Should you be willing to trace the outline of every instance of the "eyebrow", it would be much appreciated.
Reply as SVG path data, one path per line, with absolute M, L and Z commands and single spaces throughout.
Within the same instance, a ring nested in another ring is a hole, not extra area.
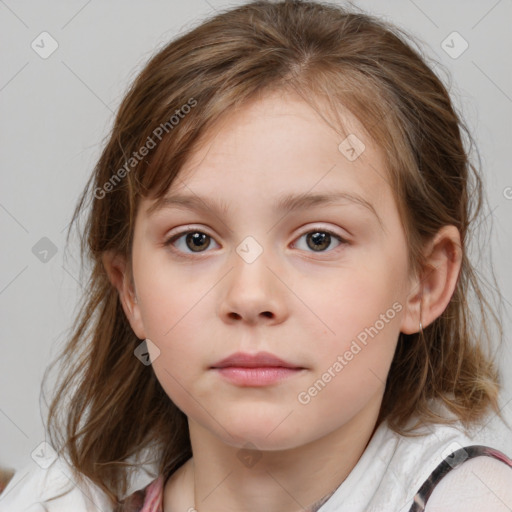
M 383 222 L 372 204 L 366 199 L 358 194 L 346 192 L 332 192 L 334 193 L 288 194 L 280 197 L 277 202 L 274 209 L 276 213 L 284 215 L 297 210 L 310 208 L 316 206 L 349 203 L 362 207 L 368 210 L 375 216 L 384 231 Z M 229 205 L 225 202 L 216 200 L 212 198 L 202 197 L 195 195 L 173 194 L 161 198 L 148 209 L 148 216 L 163 209 L 172 208 L 194 210 L 226 214 L 229 210 Z

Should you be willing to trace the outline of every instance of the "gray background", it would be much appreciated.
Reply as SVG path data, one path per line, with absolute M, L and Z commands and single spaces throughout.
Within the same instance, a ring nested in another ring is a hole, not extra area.
M 45 439 L 39 400 L 41 378 L 46 367 L 65 340 L 73 319 L 80 286 L 76 244 L 71 244 L 65 254 L 65 232 L 76 201 L 95 162 L 124 91 L 151 54 L 177 34 L 194 26 L 200 19 L 214 11 L 240 3 L 211 0 L 165 1 L 57 1 L 49 2 L 0 0 L 1 73 L 0 78 L 1 181 L 0 190 L 0 214 L 2 245 L 0 264 L 1 357 L 0 362 L 0 465 L 18 470 L 30 461 L 31 452 Z M 479 146 L 489 198 L 488 218 L 494 226 L 490 238 L 496 276 L 505 298 L 504 325 L 506 342 L 501 359 L 506 386 L 501 402 L 508 416 L 512 407 L 511 327 L 512 277 L 508 267 L 512 250 L 512 177 L 509 170 L 510 120 L 512 116 L 511 38 L 512 0 L 451 1 L 397 0 L 384 2 L 360 0 L 353 3 L 368 12 L 381 15 L 411 33 L 424 44 L 424 51 L 445 66 L 451 76 L 451 92 Z M 49 38 L 39 35 L 46 30 L 59 45 L 55 52 L 45 59 L 31 47 L 32 41 L 40 53 L 51 49 Z M 456 30 L 470 46 L 459 56 L 452 58 L 463 49 L 463 40 L 448 36 Z M 480 270 L 484 276 L 488 262 L 480 261 Z M 451 56 L 441 47 L 451 46 Z

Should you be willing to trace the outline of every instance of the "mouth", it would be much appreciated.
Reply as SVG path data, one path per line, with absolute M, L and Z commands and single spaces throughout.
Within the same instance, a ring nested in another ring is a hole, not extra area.
M 262 352 L 253 355 L 245 353 L 238 352 L 214 364 L 210 369 L 215 371 L 223 378 L 233 384 L 243 387 L 259 387 L 274 384 L 303 372 L 305 368 L 277 357 L 270 353 Z

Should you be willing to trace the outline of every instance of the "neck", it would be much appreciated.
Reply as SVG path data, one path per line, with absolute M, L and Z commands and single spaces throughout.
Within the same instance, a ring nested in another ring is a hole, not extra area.
M 189 419 L 189 428 L 194 456 L 182 467 L 178 478 L 170 479 L 165 489 L 164 512 L 173 512 L 177 510 L 194 510 L 198 512 L 232 512 L 242 510 L 249 512 L 257 512 L 264 510 L 271 512 L 316 512 L 342 483 L 357 463 L 374 433 L 380 404 L 380 400 L 369 406 L 347 424 L 305 445 L 286 450 L 258 451 L 228 445 L 196 422 Z

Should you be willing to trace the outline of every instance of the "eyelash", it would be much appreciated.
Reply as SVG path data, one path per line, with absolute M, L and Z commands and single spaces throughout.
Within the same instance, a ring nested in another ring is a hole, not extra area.
M 324 233 L 328 234 L 336 239 L 340 242 L 340 245 L 336 248 L 330 251 L 306 251 L 315 254 L 321 254 L 335 251 L 338 247 L 348 244 L 349 242 L 331 230 L 319 227 L 311 229 L 299 235 L 297 240 L 308 234 L 315 233 Z M 164 246 L 172 246 L 174 242 L 190 233 L 198 233 L 203 234 L 212 239 L 214 238 L 207 233 L 206 233 L 198 229 L 188 229 L 190 230 L 183 231 L 173 235 L 171 237 L 164 241 Z M 176 249 L 172 250 L 185 257 L 194 258 L 202 258 L 201 254 L 209 251 L 200 251 L 196 253 L 188 252 L 189 253 L 184 253 Z

